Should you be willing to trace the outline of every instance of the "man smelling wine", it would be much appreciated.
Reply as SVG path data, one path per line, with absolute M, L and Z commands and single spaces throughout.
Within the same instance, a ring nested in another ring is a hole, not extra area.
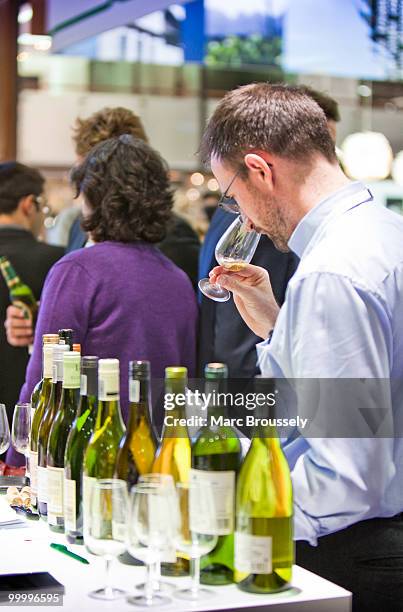
M 275 300 L 267 270 L 248 264 L 240 272 L 231 272 L 218 265 L 210 274 L 210 279 L 233 293 L 234 302 L 245 322 L 263 341 L 257 346 L 262 375 L 297 379 L 306 386 L 309 380 L 328 379 L 335 387 L 338 379 L 352 378 L 359 379 L 376 379 L 384 384 L 383 405 L 395 428 L 401 407 L 403 363 L 403 257 L 403 219 L 386 209 L 375 205 L 371 193 L 362 183 L 349 181 L 340 169 L 323 112 L 313 100 L 295 87 L 258 83 L 233 90 L 220 102 L 208 124 L 202 143 L 202 155 L 208 160 L 223 192 L 232 183 L 228 196 L 234 198 L 253 229 L 268 235 L 281 252 L 293 251 L 302 260 L 289 285 L 284 305 L 280 309 Z M 359 437 L 355 422 L 358 412 L 352 402 L 344 417 L 348 437 L 333 437 L 331 428 L 325 436 L 304 438 L 298 433 L 283 446 L 292 471 L 294 494 L 294 523 L 298 563 L 353 591 L 353 611 L 403 610 L 403 587 L 400 562 L 403 538 L 402 438 L 375 436 L 368 425 L 368 433 Z M 335 416 L 325 406 L 333 399 L 328 396 L 322 400 L 324 424 Z M 352 393 L 346 403 L 355 399 Z

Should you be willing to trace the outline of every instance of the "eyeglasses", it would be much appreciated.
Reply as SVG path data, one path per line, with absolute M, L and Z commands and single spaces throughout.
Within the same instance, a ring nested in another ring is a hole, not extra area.
M 37 211 L 37 212 L 41 212 L 45 214 L 49 213 L 49 207 L 48 202 L 45 196 L 41 195 L 33 195 L 33 202 Z
M 231 197 L 227 195 L 231 187 L 241 171 L 241 168 L 239 168 L 233 177 L 230 183 L 218 202 L 218 206 L 227 212 L 234 214 L 240 214 L 241 210 L 235 198 Z

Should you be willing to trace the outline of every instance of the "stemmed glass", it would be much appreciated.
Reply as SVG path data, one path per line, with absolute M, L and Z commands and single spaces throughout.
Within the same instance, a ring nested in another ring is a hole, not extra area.
M 218 242 L 215 249 L 215 256 L 218 263 L 227 269 L 235 272 L 241 270 L 248 263 L 250 263 L 255 252 L 260 238 L 260 234 L 253 230 L 248 230 L 245 221 L 240 214 L 224 233 Z M 230 299 L 230 292 L 219 285 L 211 283 L 208 277 L 199 281 L 198 285 L 201 292 L 207 297 L 215 301 L 224 302 Z
M 153 585 L 154 578 L 153 573 L 153 568 L 160 558 L 162 551 L 172 548 L 174 551 L 174 535 L 171 522 L 172 514 L 167 495 L 167 488 L 154 482 L 140 482 L 131 489 L 127 528 L 127 546 L 130 554 L 134 557 L 143 561 L 147 570 L 144 594 L 131 596 L 127 601 L 139 606 L 154 607 L 170 603 L 171 599 L 154 590 Z
M 207 483 L 176 483 L 177 496 L 178 528 L 176 534 L 176 548 L 190 557 L 192 587 L 175 591 L 175 597 L 192 601 L 196 601 L 201 597 L 209 597 L 214 595 L 213 591 L 200 587 L 200 558 L 213 550 L 217 543 L 218 538 L 216 534 L 201 533 L 197 530 L 200 523 L 200 512 L 204 515 L 207 524 L 214 522 L 215 512 L 213 487 Z
M 112 560 L 124 551 L 126 547 L 125 543 L 127 514 L 127 485 L 125 481 L 117 479 L 102 479 L 96 481 L 91 485 L 90 498 L 88 508 L 89 516 L 84 517 L 84 542 L 89 552 L 96 555 L 101 556 L 105 559 L 106 573 L 105 587 L 92 591 L 89 596 L 96 599 L 109 600 L 115 600 L 125 595 L 126 592 L 111 585 L 110 576 L 110 567 Z
M 5 452 L 9 448 L 10 444 L 10 432 L 8 419 L 5 404 L 0 404 L 0 455 Z
M 25 456 L 26 470 L 26 476 L 29 477 L 29 467 L 28 463 L 30 439 L 31 417 L 31 403 L 16 403 L 14 410 L 12 424 L 11 439 L 12 445 L 17 452 L 19 452 Z

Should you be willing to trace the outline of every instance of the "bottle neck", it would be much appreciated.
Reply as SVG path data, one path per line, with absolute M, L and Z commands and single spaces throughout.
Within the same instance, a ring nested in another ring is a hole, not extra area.
M 0 266 L 3 277 L 9 289 L 12 289 L 22 283 L 9 261 L 3 261 Z
M 222 379 L 206 380 L 204 391 L 206 399 L 208 403 L 208 417 L 210 421 L 212 416 L 216 417 L 220 416 L 227 417 L 228 412 L 224 396 L 220 396 L 220 394 L 226 394 L 227 382 L 225 378 L 220 378 Z
M 165 405 L 165 417 L 162 435 L 163 438 L 168 437 L 188 437 L 188 432 L 186 424 L 181 423 L 180 420 L 186 418 L 186 380 L 182 379 L 166 379 L 165 384 L 165 395 L 164 399 Z
M 151 392 L 150 379 L 131 379 L 129 382 L 129 412 L 128 431 L 130 432 L 136 430 L 141 420 L 146 420 L 150 425 Z

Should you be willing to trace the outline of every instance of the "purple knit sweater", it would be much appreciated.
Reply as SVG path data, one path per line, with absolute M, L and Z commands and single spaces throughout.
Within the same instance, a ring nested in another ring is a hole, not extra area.
M 42 348 L 42 334 L 55 333 L 61 328 L 71 328 L 75 331 L 74 342 L 81 344 L 82 355 L 96 355 L 102 358 L 116 358 L 120 359 L 121 403 L 123 417 L 126 421 L 128 406 L 128 364 L 130 360 L 148 359 L 151 363 L 151 373 L 154 378 L 163 378 L 165 366 L 182 365 L 188 368 L 190 376 L 194 375 L 195 365 L 197 315 L 196 297 L 188 277 L 155 247 L 145 243 L 122 243 L 107 241 L 68 254 L 56 263 L 48 274 L 42 294 L 35 336 L 34 350 L 27 369 L 26 380 L 21 392 L 20 401 L 29 401 L 34 386 L 41 376 Z M 7 459 L 10 463 L 17 464 L 15 453 L 9 453 Z

